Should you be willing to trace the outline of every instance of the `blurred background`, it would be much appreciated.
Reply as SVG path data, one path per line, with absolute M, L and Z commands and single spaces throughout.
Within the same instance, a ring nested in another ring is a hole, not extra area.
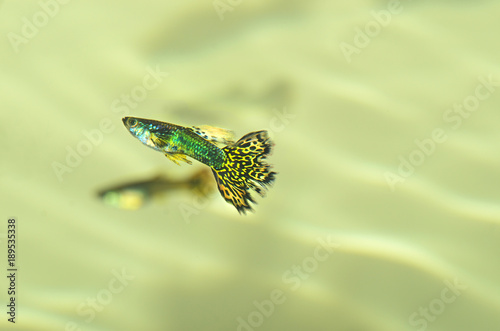
M 353 331 L 447 330 L 498 330 L 500 306 L 500 216 L 499 195 L 500 81 L 498 36 L 500 7 L 499 1 L 353 1 L 349 2 L 280 0 L 134 1 L 0 0 L 1 193 L 0 264 L 7 274 L 7 219 L 17 218 L 17 313 L 15 325 L 7 321 L 8 279 L 2 276 L 0 297 L 3 307 L 0 330 L 330 330 Z M 258 196 L 254 214 L 242 216 L 219 196 L 212 177 L 203 177 L 203 164 L 178 166 L 134 139 L 120 121 L 126 114 L 188 126 L 205 124 L 234 130 L 237 136 L 267 128 L 277 146 L 269 160 L 280 174 L 264 200 Z M 193 184 L 191 179 L 200 174 L 204 179 Z

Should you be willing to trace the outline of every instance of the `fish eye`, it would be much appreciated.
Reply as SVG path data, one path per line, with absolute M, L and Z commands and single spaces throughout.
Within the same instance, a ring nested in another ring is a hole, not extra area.
M 135 118 L 129 118 L 128 123 L 130 127 L 134 127 L 137 126 L 138 122 Z

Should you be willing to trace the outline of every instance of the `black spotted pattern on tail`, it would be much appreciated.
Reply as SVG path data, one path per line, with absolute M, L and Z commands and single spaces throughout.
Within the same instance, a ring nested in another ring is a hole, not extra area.
M 219 168 L 213 170 L 220 193 L 226 201 L 234 205 L 240 213 L 245 213 L 249 210 L 253 210 L 249 202 L 255 203 L 250 193 L 250 189 L 265 197 L 265 191 L 268 185 L 271 185 L 275 179 L 276 172 L 271 171 L 271 166 L 264 161 L 271 152 L 273 145 L 268 136 L 267 131 L 259 131 L 250 133 L 244 136 L 233 145 L 222 148 L 226 155 L 223 165 Z

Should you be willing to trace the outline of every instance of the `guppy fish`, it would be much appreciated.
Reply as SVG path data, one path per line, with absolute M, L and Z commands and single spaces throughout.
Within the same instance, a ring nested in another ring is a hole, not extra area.
M 177 164 L 181 161 L 191 164 L 189 157 L 207 165 L 211 168 L 216 180 L 219 191 L 226 202 L 231 203 L 241 214 L 249 210 L 253 211 L 250 202 L 255 203 L 250 193 L 251 189 L 263 197 L 268 186 L 274 182 L 276 173 L 270 170 L 271 166 L 264 161 L 271 152 L 273 145 L 266 131 L 259 131 L 248 133 L 235 143 L 231 131 L 208 126 L 192 127 L 185 127 L 164 122 L 154 120 L 131 117 L 124 117 L 122 121 L 131 134 L 148 146 L 163 153 L 168 158 Z M 217 147 L 217 143 L 227 145 L 223 148 Z

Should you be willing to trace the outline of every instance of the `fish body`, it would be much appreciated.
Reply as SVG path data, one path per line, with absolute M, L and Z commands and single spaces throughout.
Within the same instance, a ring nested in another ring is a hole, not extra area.
M 177 164 L 181 161 L 191 164 L 189 157 L 209 166 L 213 171 L 220 193 L 226 201 L 234 205 L 240 213 L 252 210 L 250 202 L 255 203 L 249 191 L 254 190 L 263 197 L 266 187 L 274 182 L 276 173 L 270 170 L 271 166 L 263 161 L 270 153 L 273 145 L 268 136 L 266 131 L 260 131 L 249 133 L 236 142 L 233 141 L 231 132 L 227 130 L 214 128 L 205 126 L 201 127 L 186 127 L 154 120 L 131 117 L 126 117 L 122 119 L 125 126 L 130 132 L 134 136 L 147 146 L 161 152 L 168 158 Z M 215 143 L 225 143 L 225 147 L 221 148 Z
M 220 167 L 224 160 L 224 152 L 214 144 L 203 138 L 192 129 L 190 128 L 168 123 L 152 120 L 127 117 L 122 120 L 129 131 L 145 145 L 163 153 L 175 162 L 181 160 L 189 163 L 189 161 L 184 160 L 183 156 L 188 156 L 211 167 Z

